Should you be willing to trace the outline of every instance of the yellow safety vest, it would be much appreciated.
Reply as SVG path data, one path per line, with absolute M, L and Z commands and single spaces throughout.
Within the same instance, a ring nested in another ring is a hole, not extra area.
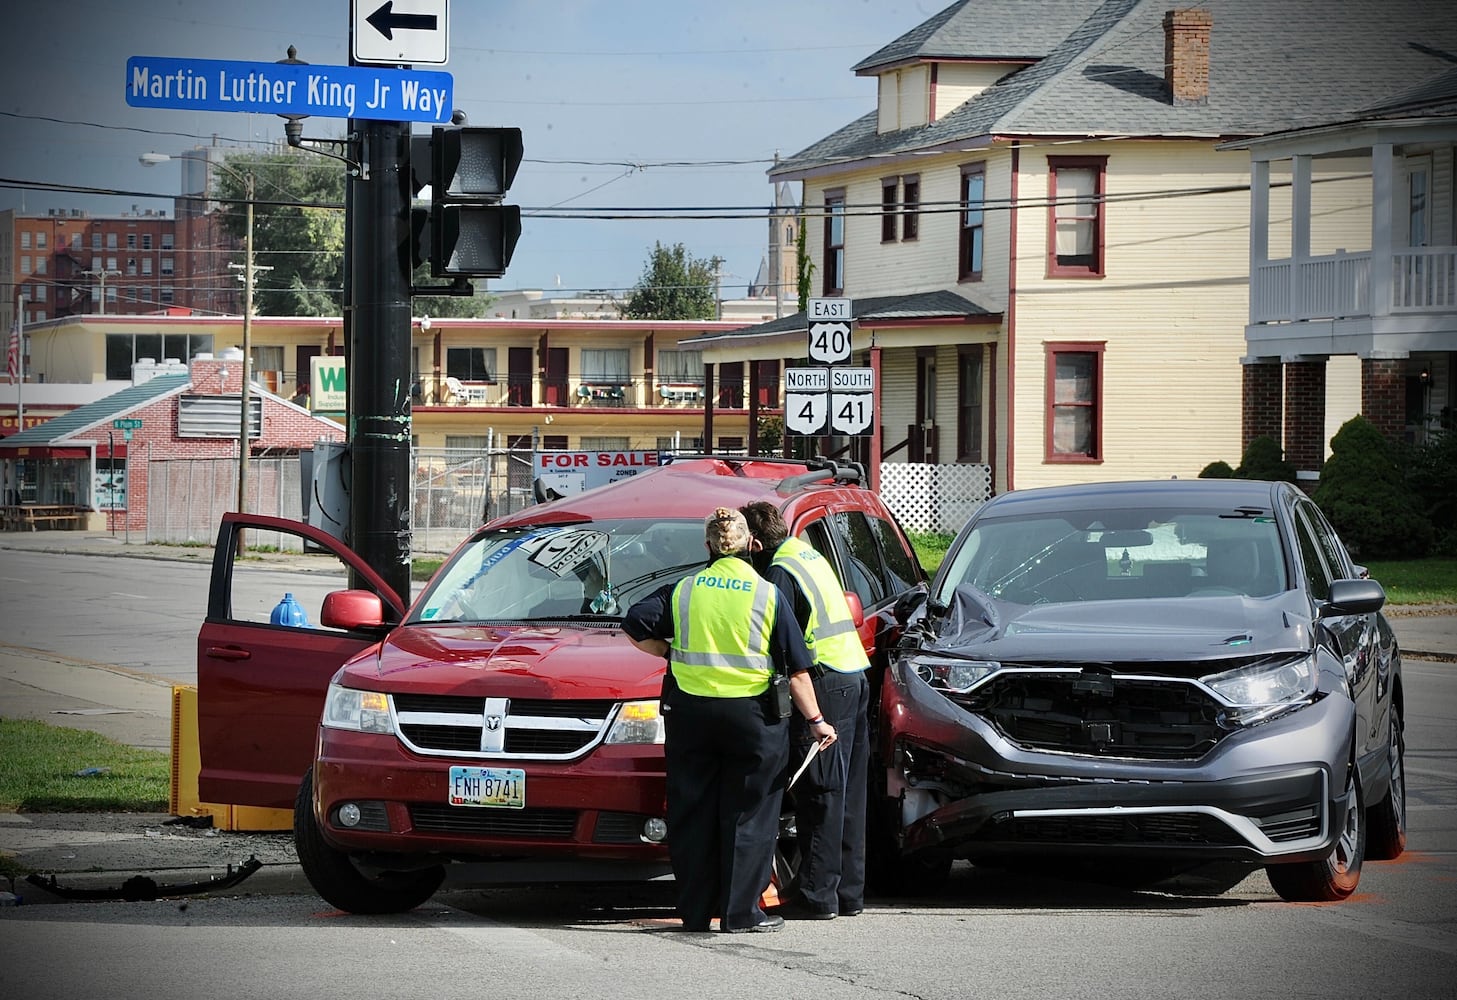
M 813 660 L 837 671 L 849 673 L 868 669 L 869 661 L 857 632 L 843 588 L 828 561 L 814 547 L 791 535 L 778 548 L 771 564 L 780 567 L 793 576 L 808 599 L 811 607 L 810 618 L 805 629 L 805 640 Z
M 724 557 L 678 583 L 671 597 L 675 632 L 669 653 L 670 666 L 679 689 L 691 695 L 720 698 L 737 698 L 757 696 L 767 690 L 774 667 L 770 653 L 770 641 L 777 608 L 776 588 L 762 579 L 748 562 L 736 557 Z

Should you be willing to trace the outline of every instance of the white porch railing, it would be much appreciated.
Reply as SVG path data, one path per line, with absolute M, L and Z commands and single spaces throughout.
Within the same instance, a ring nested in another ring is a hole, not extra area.
M 1382 264 L 1373 261 L 1371 252 L 1353 253 L 1340 252 L 1318 257 L 1270 261 L 1257 266 L 1251 282 L 1251 318 L 1256 324 L 1321 319 L 1336 319 L 1398 313 L 1447 312 L 1457 309 L 1457 247 L 1415 247 L 1393 252 L 1387 260 L 1391 269 L 1391 298 L 1385 308 L 1373 307 L 1371 292 L 1371 269 Z

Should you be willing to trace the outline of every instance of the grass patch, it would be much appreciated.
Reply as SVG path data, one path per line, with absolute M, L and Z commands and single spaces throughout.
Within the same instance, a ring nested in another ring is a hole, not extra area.
M 1413 560 L 1393 561 L 1372 561 L 1366 564 L 1371 578 L 1381 583 L 1386 590 L 1389 604 L 1416 604 L 1457 603 L 1457 559 L 1433 557 Z
M 907 536 L 922 566 L 928 577 L 933 576 L 943 560 L 954 537 L 951 533 L 908 531 Z
M 0 771 L 0 810 L 27 812 L 165 812 L 170 804 L 171 765 L 169 752 L 133 748 L 88 731 L 56 726 L 33 720 L 0 719 L 0 759 L 6 763 Z M 105 770 L 87 775 L 77 773 L 93 768 Z
M 412 557 L 411 568 L 411 580 L 418 582 L 428 581 L 444 561 L 444 558 L 428 558 Z

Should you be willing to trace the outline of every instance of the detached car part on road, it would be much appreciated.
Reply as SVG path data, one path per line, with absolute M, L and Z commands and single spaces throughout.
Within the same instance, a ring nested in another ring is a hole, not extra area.
M 878 751 L 885 766 L 878 830 L 900 871 L 936 876 L 954 856 L 984 862 L 1067 859 L 1137 883 L 1195 870 L 1243 873 L 1262 865 L 1280 896 L 1293 901 L 1339 900 L 1355 890 L 1364 860 L 1394 858 L 1404 850 L 1406 832 L 1400 651 L 1381 610 L 1385 591 L 1355 564 L 1315 504 L 1289 483 L 1202 480 L 1084 485 L 1011 492 L 986 503 L 959 534 L 929 589 L 908 595 L 898 610 L 905 632 L 882 689 Z
M 863 616 L 860 634 L 869 650 L 891 645 L 895 599 L 925 579 L 904 535 L 855 465 L 709 457 L 685 460 L 497 519 L 472 534 L 441 567 L 409 609 L 354 553 L 317 528 L 258 515 L 225 514 L 217 549 L 207 621 L 198 639 L 200 794 L 207 801 L 293 808 L 299 860 L 312 885 L 330 904 L 358 913 L 396 912 L 417 906 L 441 886 L 447 863 L 470 863 L 465 881 L 492 883 L 590 878 L 623 881 L 667 874 L 663 737 L 658 701 L 666 662 L 637 651 L 621 631 L 621 618 L 634 601 L 706 564 L 702 518 L 714 508 L 770 499 L 793 531 L 829 557 Z M 287 532 L 334 553 L 350 570 L 355 586 L 326 594 L 303 628 L 240 618 L 233 598 L 238 534 L 244 529 Z M 794 823 L 787 813 L 775 875 L 781 885 L 794 879 Z

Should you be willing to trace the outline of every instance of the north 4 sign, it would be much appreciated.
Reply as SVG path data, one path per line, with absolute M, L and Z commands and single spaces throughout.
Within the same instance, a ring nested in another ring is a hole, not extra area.
M 358 0 L 354 0 L 352 7 L 352 45 L 354 62 L 393 64 L 445 64 L 448 60 L 448 31 L 447 0 Z
M 830 398 L 828 392 L 810 392 L 800 393 L 785 391 L 785 427 L 789 433 L 808 436 L 816 436 L 825 433 L 828 423 L 828 410 Z

